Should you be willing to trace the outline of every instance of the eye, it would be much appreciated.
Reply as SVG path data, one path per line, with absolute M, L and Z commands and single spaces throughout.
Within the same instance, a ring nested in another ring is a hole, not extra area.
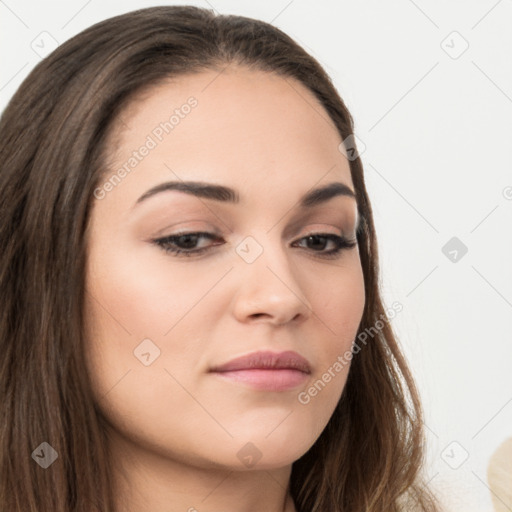
M 190 232 L 171 235 L 151 241 L 166 252 L 178 256 L 183 256 L 188 257 L 202 254 L 211 249 L 215 245 L 221 245 L 224 241 L 213 233 L 203 232 Z M 312 253 L 318 253 L 318 256 L 326 258 L 335 258 L 344 250 L 357 246 L 357 239 L 350 239 L 330 233 L 313 233 L 299 239 L 296 243 L 304 241 Z M 202 239 L 216 240 L 218 243 L 204 247 L 197 248 L 197 242 Z M 335 246 L 331 250 L 325 251 L 326 246 L 330 243 Z
M 307 244 L 312 243 L 313 246 L 318 245 L 318 241 L 320 240 L 320 252 L 319 256 L 327 258 L 333 258 L 338 257 L 343 250 L 355 247 L 357 244 L 357 239 L 349 239 L 345 237 L 329 233 L 314 233 L 300 239 L 299 242 L 304 240 Z M 334 248 L 328 251 L 322 251 L 328 243 L 331 242 L 334 246 Z M 319 252 L 317 249 L 312 252 Z
M 210 247 L 195 248 L 198 240 L 201 239 L 220 240 L 216 235 L 206 232 L 189 232 L 185 233 L 177 234 L 154 240 L 152 241 L 162 248 L 166 252 L 178 255 L 189 256 L 200 254 L 208 250 Z

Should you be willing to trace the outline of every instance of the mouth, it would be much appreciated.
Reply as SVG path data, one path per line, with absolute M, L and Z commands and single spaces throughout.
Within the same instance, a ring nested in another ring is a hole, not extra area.
M 223 380 L 246 385 L 254 389 L 268 391 L 284 391 L 293 389 L 303 384 L 310 377 L 311 369 L 309 362 L 304 358 L 295 352 L 289 351 L 278 353 L 267 351 L 261 351 L 234 359 L 222 365 L 211 369 L 211 372 Z
M 258 390 L 271 391 L 284 391 L 293 389 L 303 384 L 309 378 L 309 374 L 297 370 L 285 369 L 252 369 L 248 370 L 241 370 L 222 372 L 213 372 L 223 379 L 237 383 L 242 383 Z

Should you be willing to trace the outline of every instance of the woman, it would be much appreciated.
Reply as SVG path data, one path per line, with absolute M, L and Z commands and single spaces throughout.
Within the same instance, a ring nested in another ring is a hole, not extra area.
M 139 10 L 98 23 L 62 45 L 32 71 L 7 106 L 0 123 L 0 160 L 2 332 L 1 510 L 18 511 L 269 511 L 302 512 L 438 510 L 434 498 L 420 480 L 423 450 L 422 413 L 417 391 L 388 321 L 401 305 L 386 312 L 379 293 L 377 247 L 371 209 L 354 140 L 352 117 L 320 65 L 283 32 L 263 22 L 236 16 L 219 16 L 197 7 L 173 6 Z

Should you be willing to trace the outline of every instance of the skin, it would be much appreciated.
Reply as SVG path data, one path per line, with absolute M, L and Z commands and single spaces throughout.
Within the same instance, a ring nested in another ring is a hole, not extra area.
M 358 247 L 342 250 L 333 260 L 321 256 L 335 246 L 330 242 L 307 243 L 306 235 L 317 232 L 355 237 L 357 217 L 356 200 L 340 195 L 306 212 L 297 206 L 299 198 L 312 188 L 338 180 L 354 190 L 348 160 L 338 149 L 341 139 L 332 121 L 310 91 L 294 80 L 241 67 L 231 67 L 222 72 L 210 71 L 184 76 L 147 91 L 125 109 L 110 139 L 110 170 L 106 180 L 142 145 L 154 128 L 193 95 L 199 103 L 115 188 L 94 202 L 88 229 L 88 256 L 86 279 L 87 364 L 92 376 L 94 394 L 105 418 L 115 460 L 119 505 L 129 512 L 210 511 L 251 512 L 291 512 L 296 510 L 288 492 L 291 465 L 313 445 L 328 422 L 344 389 L 349 363 L 306 405 L 299 402 L 298 395 L 318 380 L 353 343 L 364 310 L 364 283 Z M 210 367 L 258 350 L 295 350 L 309 361 L 313 370 L 304 384 L 288 391 L 262 391 L 209 374 Z M 162 192 L 133 206 L 141 195 L 159 182 L 193 180 L 226 185 L 239 191 L 240 204 L 228 204 L 175 191 Z M 200 256 L 172 255 L 151 241 L 180 231 L 207 231 L 218 235 L 220 242 L 199 238 L 192 248 L 211 247 Z M 147 367 L 134 354 L 141 341 L 148 338 L 160 349 L 160 355 Z M 264 251 L 250 264 L 235 249 L 249 235 Z M 248 442 L 250 454 L 262 457 L 250 468 L 237 455 Z

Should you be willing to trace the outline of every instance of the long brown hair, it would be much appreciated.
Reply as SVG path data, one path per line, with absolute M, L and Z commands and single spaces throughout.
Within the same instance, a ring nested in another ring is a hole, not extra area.
M 9 103 L 0 120 L 0 236 L 2 255 L 0 266 L 0 408 L 0 511 L 25 512 L 116 511 L 111 479 L 112 463 L 100 413 L 94 402 L 84 358 L 84 321 L 83 314 L 88 220 L 95 189 L 105 173 L 108 154 L 107 135 L 123 108 L 143 89 L 182 74 L 221 69 L 230 64 L 241 65 L 295 79 L 311 90 L 334 122 L 343 141 L 353 133 L 353 119 L 322 66 L 287 35 L 265 22 L 238 16 L 215 15 L 212 11 L 190 6 L 168 6 L 137 10 L 96 24 L 61 45 L 29 74 Z M 361 158 L 349 159 L 362 223 L 357 238 L 365 283 L 366 302 L 359 332 L 373 334 L 354 357 L 343 394 L 326 428 L 308 452 L 292 465 L 290 488 L 298 512 L 391 512 L 401 510 L 436 511 L 438 504 L 426 486 L 421 483 L 421 469 L 424 463 L 422 410 L 417 390 L 388 320 L 378 287 L 378 252 L 371 207 L 365 186 Z M 45 469 L 34 461 L 56 457 L 56 461 Z

